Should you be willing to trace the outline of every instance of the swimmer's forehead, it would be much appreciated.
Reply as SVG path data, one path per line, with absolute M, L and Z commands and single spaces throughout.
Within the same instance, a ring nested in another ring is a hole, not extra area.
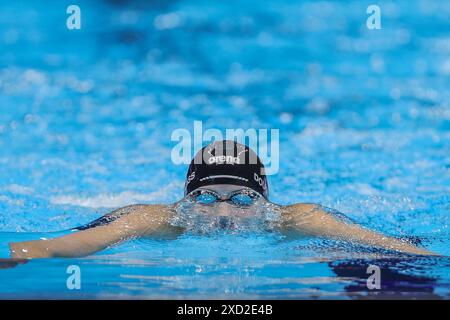
M 210 185 L 198 188 L 199 189 L 205 189 L 212 190 L 218 193 L 229 193 L 234 191 L 243 190 L 241 189 L 246 189 L 248 188 L 239 185 L 225 184 L 216 184 L 214 185 Z

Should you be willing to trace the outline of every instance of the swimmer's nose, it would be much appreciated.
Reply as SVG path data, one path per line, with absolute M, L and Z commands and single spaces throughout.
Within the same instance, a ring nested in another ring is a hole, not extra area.
M 232 209 L 230 205 L 225 202 L 219 202 L 217 206 L 217 214 L 221 216 L 226 216 L 230 215 Z

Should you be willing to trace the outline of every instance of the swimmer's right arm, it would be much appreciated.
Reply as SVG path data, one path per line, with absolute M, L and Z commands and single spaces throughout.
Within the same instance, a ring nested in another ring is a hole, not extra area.
M 166 226 L 171 216 L 172 212 L 167 206 L 159 205 L 134 205 L 129 208 L 130 212 L 107 224 L 80 231 L 67 235 L 47 240 L 40 240 L 12 243 L 10 243 L 11 258 L 27 259 L 36 258 L 61 257 L 80 257 L 89 255 L 131 238 L 136 238 L 144 235 L 151 234 Z

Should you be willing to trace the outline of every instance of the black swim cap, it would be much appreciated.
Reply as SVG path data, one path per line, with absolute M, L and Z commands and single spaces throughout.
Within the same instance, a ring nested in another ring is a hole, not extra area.
M 229 140 L 215 141 L 200 150 L 191 162 L 187 174 L 185 186 L 185 195 L 198 188 L 209 185 L 222 184 L 231 184 L 243 186 L 250 188 L 262 195 L 267 199 L 268 197 L 268 187 L 267 178 L 264 171 L 264 166 L 255 152 L 245 145 Z

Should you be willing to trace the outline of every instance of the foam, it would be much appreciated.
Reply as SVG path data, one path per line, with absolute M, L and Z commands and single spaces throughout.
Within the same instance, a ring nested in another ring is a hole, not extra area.
M 130 191 L 126 191 L 116 194 L 108 193 L 104 193 L 89 197 L 81 197 L 77 195 L 63 195 L 51 197 L 49 202 L 55 205 L 68 205 L 93 208 L 115 208 L 137 203 L 157 202 L 156 203 L 166 202 L 169 195 L 173 194 L 176 190 L 181 188 L 180 183 L 174 182 L 167 185 L 151 193 L 141 193 Z

